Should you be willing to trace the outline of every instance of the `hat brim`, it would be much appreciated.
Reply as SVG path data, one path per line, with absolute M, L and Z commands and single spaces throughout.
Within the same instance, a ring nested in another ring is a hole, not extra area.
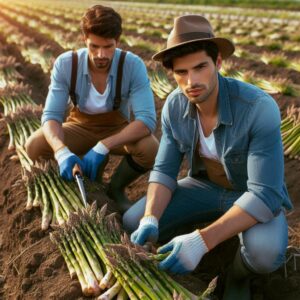
M 234 53 L 235 48 L 234 44 L 228 39 L 224 38 L 213 37 L 215 38 L 204 38 L 191 40 L 184 42 L 178 44 L 168 48 L 162 50 L 158 52 L 152 56 L 152 59 L 156 61 L 162 61 L 163 58 L 166 53 L 170 51 L 183 45 L 189 44 L 194 42 L 203 41 L 211 41 L 215 43 L 217 45 L 222 58 L 225 59 L 229 57 Z

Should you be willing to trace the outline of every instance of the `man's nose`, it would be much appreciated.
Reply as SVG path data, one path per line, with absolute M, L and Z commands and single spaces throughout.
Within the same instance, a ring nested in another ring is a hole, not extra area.
M 187 82 L 189 86 L 193 86 L 196 82 L 197 84 L 197 75 L 196 73 L 191 71 L 191 72 L 188 73 Z
M 103 48 L 99 48 L 97 52 L 97 56 L 98 58 L 102 58 L 105 57 L 105 50 Z

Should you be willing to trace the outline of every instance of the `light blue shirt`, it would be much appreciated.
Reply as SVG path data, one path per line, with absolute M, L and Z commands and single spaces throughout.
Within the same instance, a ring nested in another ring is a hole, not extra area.
M 280 128 L 281 122 L 279 109 L 273 98 L 255 86 L 219 75 L 218 114 L 218 123 L 213 132 L 215 139 L 217 152 L 228 179 L 236 190 L 244 192 L 235 203 L 259 221 L 266 222 L 270 220 L 279 213 L 283 206 L 288 209 L 292 208 L 284 180 L 284 159 Z M 173 192 L 176 188 L 179 169 L 184 155 L 186 156 L 190 166 L 189 175 L 195 177 L 204 166 L 195 159 L 195 150 L 199 137 L 195 105 L 194 107 L 178 87 L 168 97 L 162 111 L 162 136 L 154 167 L 150 175 L 149 182 L 155 182 L 163 184 Z
M 136 55 L 128 51 L 123 66 L 123 74 L 121 94 L 122 99 L 120 111 L 129 122 L 131 110 L 135 120 L 140 120 L 153 132 L 156 125 L 156 115 L 153 95 L 148 77 L 146 68 L 142 60 Z M 56 60 L 52 71 L 50 84 L 45 106 L 42 117 L 42 124 L 49 120 L 55 120 L 60 123 L 63 122 L 69 98 L 70 81 L 72 64 L 72 51 L 68 51 L 60 55 Z M 91 87 L 91 79 L 88 67 L 88 52 L 86 48 L 78 49 L 78 59 L 77 82 L 75 92 L 79 109 L 82 109 L 87 99 L 88 94 Z M 113 108 L 113 101 L 115 97 L 116 80 L 117 76 L 118 63 L 121 51 L 120 49 L 116 49 L 108 76 L 108 80 L 111 88 L 107 99 L 106 104 L 110 112 Z

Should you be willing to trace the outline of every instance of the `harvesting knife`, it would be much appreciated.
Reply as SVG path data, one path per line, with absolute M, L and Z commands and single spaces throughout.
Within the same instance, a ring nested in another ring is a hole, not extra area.
M 82 179 L 81 171 L 78 165 L 76 164 L 73 169 L 73 175 L 76 181 L 79 188 L 82 199 L 85 207 L 87 206 L 87 201 L 86 194 L 83 182 L 83 177 Z

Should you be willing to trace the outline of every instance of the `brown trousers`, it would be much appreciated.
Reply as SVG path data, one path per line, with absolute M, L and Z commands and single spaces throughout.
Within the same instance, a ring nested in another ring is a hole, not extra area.
M 71 151 L 77 155 L 83 155 L 89 151 L 98 142 L 121 131 L 122 129 L 128 125 L 128 121 L 123 117 L 119 111 L 113 111 L 105 113 L 92 115 L 80 112 L 78 108 L 74 107 L 66 121 L 62 126 L 64 137 L 64 143 Z M 119 155 L 131 155 L 133 159 L 137 164 L 146 169 L 152 168 L 158 148 L 158 140 L 151 134 L 133 143 L 130 143 L 111 150 L 109 153 Z M 35 161 L 40 157 L 50 159 L 48 158 L 53 158 L 53 151 L 44 136 L 42 129 L 41 128 L 32 134 L 26 143 L 26 150 L 30 158 Z

